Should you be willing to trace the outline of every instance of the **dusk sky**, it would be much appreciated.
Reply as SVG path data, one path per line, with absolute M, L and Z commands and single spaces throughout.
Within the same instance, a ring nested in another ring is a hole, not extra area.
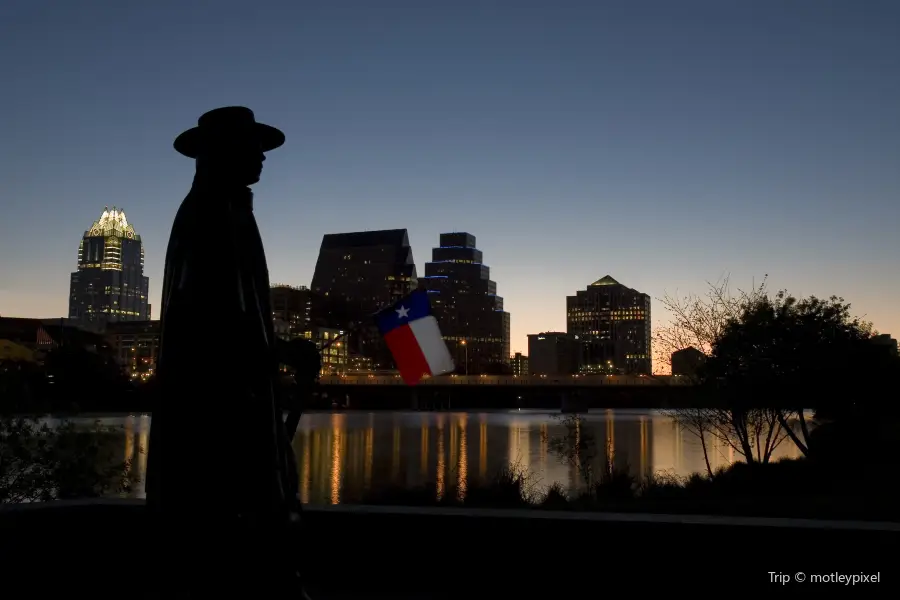
M 512 320 L 512 350 L 526 351 L 528 333 L 565 329 L 565 297 L 606 274 L 657 299 L 666 292 L 699 292 L 726 273 L 742 288 L 769 273 L 771 289 L 786 287 L 795 294 L 841 295 L 881 331 L 900 335 L 900 2 L 885 0 L 726 1 L 476 0 L 81 1 L 6 0 L 0 4 L 0 195 L 3 205 L 0 245 L 0 315 L 46 317 L 67 315 L 69 278 L 82 234 L 107 206 L 122 207 L 145 243 L 154 319 L 158 314 L 165 250 L 174 214 L 190 186 L 194 164 L 171 148 L 174 138 L 209 108 L 243 104 L 286 133 L 286 145 L 269 154 L 254 203 L 273 282 L 309 285 L 323 233 L 407 227 L 420 275 L 440 232 L 467 231 L 475 235 Z M 654 302 L 656 325 L 668 317 Z M 196 231 L 214 240 L 219 231 Z

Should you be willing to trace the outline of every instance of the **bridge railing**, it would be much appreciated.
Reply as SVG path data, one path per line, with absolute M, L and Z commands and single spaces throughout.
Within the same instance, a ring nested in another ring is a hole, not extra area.
M 507 376 L 481 375 L 443 375 L 423 380 L 419 385 L 452 386 L 492 385 L 511 386 L 650 386 L 675 385 L 689 385 L 688 379 L 676 376 L 635 376 L 605 375 Z M 399 374 L 356 374 L 324 376 L 320 378 L 320 385 L 405 385 Z

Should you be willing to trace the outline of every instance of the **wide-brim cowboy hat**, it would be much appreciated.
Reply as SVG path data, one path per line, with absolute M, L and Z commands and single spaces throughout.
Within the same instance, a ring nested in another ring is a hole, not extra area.
M 232 106 L 214 109 L 202 115 L 198 120 L 198 125 L 180 134 L 174 142 L 174 148 L 183 155 L 196 159 L 208 144 L 229 140 L 241 139 L 257 144 L 264 153 L 273 150 L 284 144 L 285 136 L 283 132 L 272 126 L 256 122 L 254 114 L 248 107 Z

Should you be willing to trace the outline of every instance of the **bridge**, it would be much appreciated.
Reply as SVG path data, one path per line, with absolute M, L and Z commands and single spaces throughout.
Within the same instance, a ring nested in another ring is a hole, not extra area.
M 654 386 L 690 385 L 689 378 L 667 375 L 644 376 L 602 375 L 539 375 L 525 376 L 503 375 L 454 375 L 437 376 L 425 379 L 417 386 L 436 386 L 440 387 L 451 386 L 497 386 L 528 387 L 565 387 Z M 323 376 L 320 380 L 320 385 L 329 386 L 406 386 L 399 374 L 352 374 Z
M 398 374 L 328 375 L 320 379 L 318 397 L 311 408 L 330 408 L 334 404 L 356 409 L 511 409 L 519 408 L 558 409 L 566 404 L 593 408 L 659 408 L 688 403 L 693 390 L 686 378 L 667 376 L 618 376 L 608 375 L 533 376 L 445 375 L 425 379 L 417 385 L 407 386 Z

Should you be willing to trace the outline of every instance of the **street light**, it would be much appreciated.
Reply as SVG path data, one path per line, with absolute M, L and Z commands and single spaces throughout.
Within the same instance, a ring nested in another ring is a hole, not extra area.
M 468 366 L 468 349 L 466 340 L 462 340 L 460 343 L 465 349 L 465 374 L 467 377 L 469 373 Z

